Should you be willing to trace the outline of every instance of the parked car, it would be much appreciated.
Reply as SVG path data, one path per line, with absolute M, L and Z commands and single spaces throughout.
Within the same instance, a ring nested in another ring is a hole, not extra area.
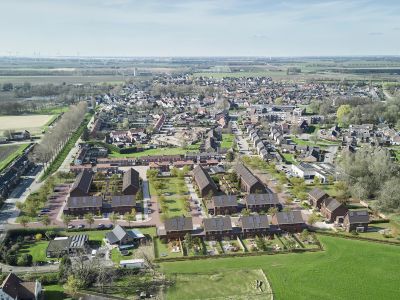
M 99 225 L 98 223 L 97 229 L 104 229 L 105 227 L 105 225 L 101 223 Z
M 108 229 L 112 229 L 113 228 L 113 224 L 108 224 L 104 226 L 106 227 L 104 228 Z
M 83 224 L 79 224 L 77 228 L 80 229 L 85 228 L 85 225 Z
M 70 225 L 69 224 L 67 228 L 69 229 L 71 229 L 75 228 L 75 226 L 71 224 Z

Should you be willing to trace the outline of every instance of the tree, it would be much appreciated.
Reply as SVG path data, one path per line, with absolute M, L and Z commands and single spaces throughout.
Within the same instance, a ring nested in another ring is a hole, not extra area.
M 21 216 L 19 219 L 21 225 L 25 228 L 30 221 L 30 218 L 27 216 Z
M 175 167 L 173 167 L 170 172 L 172 177 L 177 177 L 178 175 L 179 170 Z
M 266 244 L 264 239 L 258 236 L 257 236 L 255 240 L 257 247 L 259 250 L 260 251 L 265 251 L 267 249 Z
M 119 219 L 120 218 L 119 215 L 114 212 L 112 212 L 109 217 L 110 221 L 115 225 Z
M 73 218 L 72 216 L 67 214 L 63 214 L 62 217 L 63 223 L 67 226 L 69 225 Z
M 315 224 L 319 219 L 319 218 L 316 213 L 313 213 L 309 216 L 308 221 L 309 225 L 311 225 L 311 226 Z
M 45 226 L 46 226 L 50 225 L 51 221 L 49 216 L 47 215 L 43 215 L 40 219 L 41 223 Z
M 234 156 L 233 152 L 229 151 L 228 151 L 226 155 L 226 159 L 228 162 L 232 162 L 234 160 Z
M 189 201 L 184 201 L 184 207 L 186 211 L 191 211 L 191 206 Z
M 276 207 L 270 207 L 268 210 L 268 214 L 273 216 L 274 215 L 278 212 L 278 208 Z
M 92 213 L 87 213 L 89 214 L 85 214 L 84 217 L 84 218 L 89 225 L 90 229 L 94 223 L 95 219 L 94 221 L 94 217 Z
M 128 222 L 128 225 L 129 227 L 131 222 L 136 220 L 136 213 L 135 209 L 132 209 L 132 212 L 126 212 L 124 215 L 124 220 Z
M 248 209 L 246 208 L 241 211 L 241 212 L 243 216 L 250 216 L 251 211 Z
M 378 199 L 378 204 L 379 208 L 385 211 L 392 212 L 398 212 L 400 209 L 400 182 L 399 178 L 394 177 L 386 181 L 379 194 Z
M 341 126 L 348 123 L 348 117 L 351 111 L 351 106 L 347 104 L 345 105 L 340 105 L 337 111 L 337 115 L 338 123 L 342 125 Z
M 184 236 L 185 245 L 188 251 L 192 249 L 193 247 L 193 239 L 191 234 L 190 233 L 186 233 L 185 238 Z
M 67 281 L 64 285 L 64 288 L 68 294 L 69 294 L 74 297 L 76 297 L 75 296 L 80 288 L 82 287 L 82 285 L 81 281 L 74 277 L 76 276 L 73 275 L 69 275 Z

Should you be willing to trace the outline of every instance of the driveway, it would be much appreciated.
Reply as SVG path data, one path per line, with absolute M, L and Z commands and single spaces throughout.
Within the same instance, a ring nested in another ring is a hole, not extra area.
M 236 137 L 237 144 L 239 151 L 240 154 L 251 155 L 252 153 L 250 149 L 249 145 L 242 131 L 239 127 L 236 121 L 231 121 L 232 129 L 233 130 Z
M 204 211 L 205 208 L 202 209 L 202 199 L 198 197 L 194 187 L 189 178 L 185 176 L 185 182 L 187 186 L 191 200 L 190 201 L 191 213 L 193 220 L 194 225 L 196 225 L 200 226 L 202 223 L 202 219 L 207 217 L 206 213 Z

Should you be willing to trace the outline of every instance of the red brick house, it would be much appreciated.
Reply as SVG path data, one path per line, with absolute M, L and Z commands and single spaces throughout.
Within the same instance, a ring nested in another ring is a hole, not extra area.
M 338 220 L 338 216 L 343 218 L 347 212 L 347 208 L 342 204 L 335 199 L 331 198 L 327 198 L 322 201 L 320 211 L 323 216 L 328 220 L 331 222 L 334 222 Z
M 265 187 L 263 183 L 256 177 L 252 174 L 250 170 L 242 164 L 238 164 L 236 167 L 236 171 L 238 176 L 240 179 L 240 183 L 242 191 L 249 193 L 264 193 L 265 191 Z
M 175 218 L 170 218 L 166 220 L 163 227 L 161 226 L 157 228 L 157 233 L 160 238 L 169 240 L 172 239 L 183 239 L 184 237 L 187 233 L 191 233 L 193 230 L 193 222 L 191 217 L 173 217 Z
M 324 191 L 318 188 L 314 188 L 313 190 L 309 192 L 309 204 L 315 208 L 316 208 L 320 209 L 323 200 L 329 197 L 329 195 Z
M 207 208 L 210 215 L 228 215 L 236 213 L 238 211 L 238 207 L 237 196 L 235 195 L 222 195 L 220 196 L 213 196 L 210 201 L 209 200 L 206 204 Z
M 203 219 L 203 222 L 205 237 L 208 240 L 218 240 L 227 237 L 232 238 L 230 239 L 234 238 L 232 227 L 231 219 L 228 215 L 224 217 L 220 217 L 208 218 Z
M 260 236 L 264 236 L 268 234 L 269 234 L 269 230 L 270 226 L 269 221 L 267 215 L 252 215 L 248 216 L 242 216 L 239 220 L 240 225 L 242 229 L 242 234 L 244 238 L 251 237 Z
M 306 227 L 302 214 L 300 210 L 293 210 L 295 211 L 283 212 L 285 211 L 275 213 L 272 218 L 272 224 L 277 225 L 281 230 L 289 232 L 299 232 L 303 231 Z
M 280 205 L 278 198 L 278 195 L 274 193 L 266 193 L 264 194 L 249 194 L 245 196 L 245 200 L 246 208 L 254 212 L 258 212 L 262 211 L 267 212 L 270 208 L 275 207 L 279 209 L 280 211 L 281 207 L 281 203 Z
M 218 189 L 218 188 L 213 180 L 208 173 L 203 167 L 199 165 L 199 166 L 195 167 L 193 171 L 193 176 L 199 190 L 200 196 L 203 197 L 210 195 L 208 194 L 215 195 Z
M 369 215 L 367 210 L 365 209 L 363 210 L 349 210 L 345 216 L 344 219 L 343 223 L 343 227 L 347 232 L 356 231 L 360 231 L 364 232 L 368 230 L 369 219 Z

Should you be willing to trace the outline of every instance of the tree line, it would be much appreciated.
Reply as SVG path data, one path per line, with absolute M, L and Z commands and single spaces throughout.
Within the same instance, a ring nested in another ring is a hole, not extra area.
M 31 159 L 36 162 L 42 163 L 47 167 L 49 163 L 51 163 L 57 155 L 63 148 L 68 141 L 72 133 L 76 131 L 84 119 L 87 109 L 87 102 L 81 102 L 76 105 L 72 105 L 68 111 L 62 115 L 60 119 L 43 137 L 40 143 L 35 146 L 31 155 Z

